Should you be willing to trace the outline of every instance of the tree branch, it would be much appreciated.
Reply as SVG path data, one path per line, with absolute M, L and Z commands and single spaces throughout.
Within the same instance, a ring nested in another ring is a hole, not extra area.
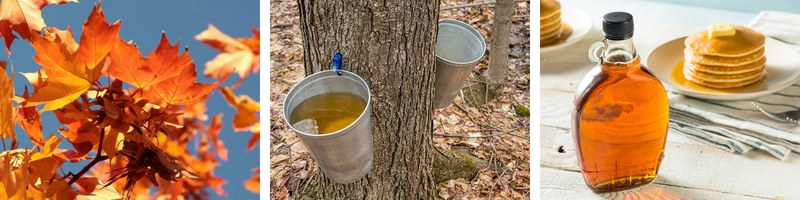
M 519 129 L 524 127 L 515 127 L 514 129 L 506 131 L 503 131 L 502 133 L 490 135 L 469 136 L 461 135 L 448 134 L 438 133 L 433 133 L 433 135 L 439 136 L 450 137 L 469 138 L 486 138 L 504 135 L 508 134 L 517 137 L 528 140 L 531 140 L 527 137 L 514 134 L 510 134 L 512 132 Z
M 102 153 L 103 141 L 105 133 L 105 129 L 101 129 L 100 138 L 100 139 L 97 150 L 97 154 L 95 158 L 79 172 L 77 174 L 73 175 L 72 176 L 72 177 L 68 183 L 68 185 L 72 185 L 75 182 L 87 172 L 95 165 L 99 162 L 108 159 L 108 156 L 102 156 L 101 153 Z
M 481 6 L 483 5 L 496 4 L 496 1 L 486 1 L 488 2 L 483 2 L 466 4 L 451 6 L 444 7 L 439 10 L 441 11 L 455 9 L 469 7 Z M 526 0 L 515 0 L 515 2 L 529 2 Z

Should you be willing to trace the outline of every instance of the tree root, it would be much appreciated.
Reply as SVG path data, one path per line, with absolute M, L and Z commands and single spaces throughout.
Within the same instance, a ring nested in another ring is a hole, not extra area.
M 483 168 L 488 167 L 496 171 L 502 170 L 502 166 L 490 166 L 489 162 L 471 155 L 468 151 L 468 149 L 461 149 L 445 150 L 437 148 L 437 157 L 434 161 L 432 173 L 434 184 L 453 179 L 462 178 L 471 179 Z
M 463 94 L 462 99 L 465 103 L 471 107 L 477 107 L 488 104 L 492 100 L 500 96 L 502 92 L 505 85 L 502 83 L 492 83 L 488 82 L 489 78 L 485 75 L 478 76 L 475 80 L 467 80 L 466 86 L 462 90 Z

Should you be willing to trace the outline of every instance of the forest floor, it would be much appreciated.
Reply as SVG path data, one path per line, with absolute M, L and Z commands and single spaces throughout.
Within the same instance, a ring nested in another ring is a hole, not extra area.
M 529 116 L 517 112 L 528 109 L 530 102 L 530 53 L 530 6 L 528 2 L 517 2 L 511 29 L 508 83 L 500 96 L 486 105 L 471 108 L 458 96 L 448 108 L 434 110 L 434 134 L 433 139 L 435 146 L 445 149 L 466 148 L 472 155 L 503 166 L 497 171 L 485 167 L 472 179 L 461 178 L 437 183 L 438 196 L 445 199 L 528 199 L 530 191 L 530 137 Z M 284 121 L 282 103 L 291 87 L 305 77 L 302 58 L 303 52 L 297 0 L 271 0 L 270 64 L 270 119 L 271 123 L 270 142 L 270 191 L 272 199 L 294 199 L 292 192 L 308 183 L 311 178 L 321 174 L 305 146 L 301 144 L 297 144 L 299 140 Z M 450 0 L 441 0 L 439 19 L 451 18 L 466 22 L 477 29 L 485 38 L 488 48 L 494 9 L 494 4 L 456 8 L 452 6 L 486 2 L 484 1 Z M 466 85 L 477 84 L 474 79 L 486 71 L 488 63 L 488 49 L 486 54 L 473 70 Z M 473 138 L 477 136 L 497 134 L 500 136 L 484 138 Z M 440 136 L 446 134 L 452 136 Z

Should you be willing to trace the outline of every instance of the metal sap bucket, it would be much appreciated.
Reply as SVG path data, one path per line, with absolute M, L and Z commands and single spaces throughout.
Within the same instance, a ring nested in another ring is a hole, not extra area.
M 365 81 L 357 75 L 348 71 L 340 70 L 342 76 L 338 76 L 333 70 L 326 70 L 308 76 L 295 85 L 288 93 L 284 103 L 284 118 L 286 122 L 310 151 L 312 155 L 326 176 L 336 183 L 348 183 L 353 182 L 365 176 L 371 169 L 373 160 L 372 141 L 370 115 L 370 91 Z M 351 93 L 363 98 L 366 103 L 365 109 L 355 121 L 344 129 L 328 134 L 321 135 L 302 132 L 288 122 L 295 107 L 303 101 L 316 95 L 336 92 Z
M 481 59 L 486 50 L 486 45 L 482 35 L 476 29 L 465 23 L 457 20 L 449 19 L 444 19 L 439 21 L 438 26 L 439 27 L 435 49 L 436 66 L 435 77 L 435 82 L 434 107 L 438 109 L 447 107 L 458 94 L 476 63 Z

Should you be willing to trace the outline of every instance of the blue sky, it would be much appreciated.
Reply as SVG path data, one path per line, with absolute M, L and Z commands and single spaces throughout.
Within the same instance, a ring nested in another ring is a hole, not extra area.
M 198 71 L 198 82 L 210 83 L 215 81 L 202 75 L 205 63 L 213 59 L 219 52 L 193 38 L 207 28 L 208 24 L 212 24 L 224 33 L 232 37 L 252 37 L 251 27 L 259 28 L 259 4 L 258 0 L 216 1 L 198 1 L 176 0 L 163 1 L 151 0 L 142 0 L 138 1 L 102 1 L 102 8 L 109 23 L 122 19 L 119 37 L 127 41 L 132 40 L 139 46 L 139 50 L 146 55 L 157 46 L 163 30 L 172 44 L 180 41 L 181 51 L 187 45 Z M 214 170 L 217 176 L 227 179 L 228 183 L 223 186 L 230 199 L 257 199 L 259 194 L 254 194 L 244 189 L 242 183 L 253 175 L 251 169 L 259 167 L 259 152 L 260 144 L 254 149 L 245 153 L 244 149 L 251 134 L 247 132 L 234 132 L 229 124 L 236 111 L 228 105 L 219 93 L 215 92 L 207 101 L 209 117 L 218 113 L 224 113 L 224 127 L 219 136 L 229 150 L 229 162 L 223 162 Z M 63 30 L 70 26 L 77 41 L 82 31 L 82 26 L 97 1 L 81 0 L 81 2 L 46 6 L 41 13 L 48 27 L 54 27 Z M 16 72 L 34 72 L 41 68 L 32 58 L 36 53 L 27 41 L 16 39 L 11 47 L 12 53 L 10 57 L 1 56 L 0 60 L 9 60 Z M 238 95 L 245 94 L 260 102 L 259 96 L 259 75 L 254 73 L 234 92 Z M 52 132 L 56 132 L 60 125 L 52 112 L 44 112 L 42 116 L 45 138 Z M 18 74 L 14 82 L 16 93 L 21 96 L 25 85 L 33 89 L 24 77 Z M 16 128 L 22 148 L 34 146 L 18 125 Z M 87 162 L 73 164 L 65 163 L 64 171 L 78 172 Z M 235 74 L 221 85 L 230 86 L 240 78 Z M 212 189 L 207 189 L 213 199 L 221 199 Z M 60 147 L 67 149 L 74 149 L 65 140 Z M 2 55 L 6 55 L 3 50 Z

